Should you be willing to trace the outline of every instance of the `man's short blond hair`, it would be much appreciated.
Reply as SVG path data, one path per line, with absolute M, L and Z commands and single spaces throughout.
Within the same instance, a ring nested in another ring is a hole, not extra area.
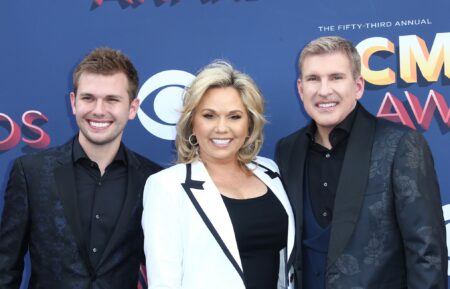
M 303 49 L 300 55 L 298 63 L 298 67 L 300 75 L 302 74 L 302 69 L 305 59 L 309 56 L 327 54 L 338 52 L 342 52 L 347 56 L 349 60 L 351 65 L 352 73 L 354 79 L 358 78 L 361 74 L 361 58 L 358 52 L 354 46 L 352 42 L 341 37 L 337 36 L 324 36 L 316 39 L 307 44 Z

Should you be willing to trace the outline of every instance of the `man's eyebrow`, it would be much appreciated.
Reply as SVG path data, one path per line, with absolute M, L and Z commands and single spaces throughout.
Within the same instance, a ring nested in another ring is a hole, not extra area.
M 114 94 L 109 94 L 104 97 L 106 98 L 121 98 L 119 99 L 125 98 L 123 96 Z
M 83 96 L 95 96 L 93 94 L 89 93 L 81 93 L 78 95 Z
M 310 77 L 315 76 L 316 77 L 319 75 L 315 73 L 310 73 L 308 74 L 303 74 L 303 77 L 307 78 L 305 77 Z

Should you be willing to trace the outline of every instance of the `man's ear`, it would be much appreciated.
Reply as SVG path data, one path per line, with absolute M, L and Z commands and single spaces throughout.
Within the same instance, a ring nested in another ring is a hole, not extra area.
M 76 110 L 76 106 L 75 104 L 76 96 L 74 92 L 71 92 L 70 95 L 70 99 L 72 111 L 72 112 L 75 116 Z
M 300 76 L 297 80 L 297 90 L 300 98 L 303 102 L 303 90 L 301 77 Z
M 140 100 L 137 98 L 136 98 L 131 101 L 129 111 L 129 120 L 131 120 L 135 118 L 140 105 Z
M 364 78 L 361 75 L 355 80 L 356 84 L 356 90 L 355 94 L 356 96 L 356 100 L 358 100 L 362 98 L 363 94 L 364 94 L 365 84 Z

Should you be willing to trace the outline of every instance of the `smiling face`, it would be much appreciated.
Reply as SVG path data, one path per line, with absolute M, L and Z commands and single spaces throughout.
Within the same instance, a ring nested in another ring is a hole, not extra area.
M 246 109 L 237 90 L 231 86 L 224 88 L 212 88 L 207 91 L 196 109 L 193 119 L 193 131 L 198 141 L 200 157 L 204 163 L 213 162 L 220 163 L 231 162 L 237 162 L 237 157 L 239 150 L 243 145 L 248 134 L 249 126 L 249 117 Z
M 298 90 L 306 112 L 315 121 L 319 134 L 328 136 L 332 129 L 344 120 L 349 115 L 356 105 L 357 100 L 361 98 L 364 90 L 364 79 L 359 75 L 355 80 L 352 74 L 352 69 L 350 61 L 344 53 L 340 52 L 331 53 L 307 56 L 304 60 L 301 70 L 302 74 L 297 82 Z
M 90 73 L 84 73 L 80 76 L 76 95 L 72 92 L 70 95 L 72 110 L 80 130 L 79 140 L 84 149 L 88 146 L 99 146 L 113 144 L 117 145 L 120 143 L 123 130 L 126 125 L 128 120 L 134 119 L 139 105 L 139 99 L 134 99 L 130 104 L 130 98 L 128 92 L 128 81 L 124 73 L 120 72 L 112 75 L 105 75 Z

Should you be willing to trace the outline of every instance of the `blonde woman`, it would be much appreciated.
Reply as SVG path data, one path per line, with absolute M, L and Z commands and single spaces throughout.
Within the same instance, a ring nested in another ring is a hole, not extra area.
M 203 68 L 186 92 L 181 116 L 177 126 L 176 147 L 178 155 L 178 164 L 150 177 L 147 181 L 144 191 L 144 209 L 142 222 L 145 238 L 144 244 L 147 263 L 147 271 L 150 289 L 263 289 L 292 288 L 292 255 L 294 240 L 294 217 L 286 194 L 279 177 L 277 166 L 271 159 L 256 156 L 263 143 L 264 102 L 260 91 L 249 76 L 238 71 L 226 62 L 216 61 Z

